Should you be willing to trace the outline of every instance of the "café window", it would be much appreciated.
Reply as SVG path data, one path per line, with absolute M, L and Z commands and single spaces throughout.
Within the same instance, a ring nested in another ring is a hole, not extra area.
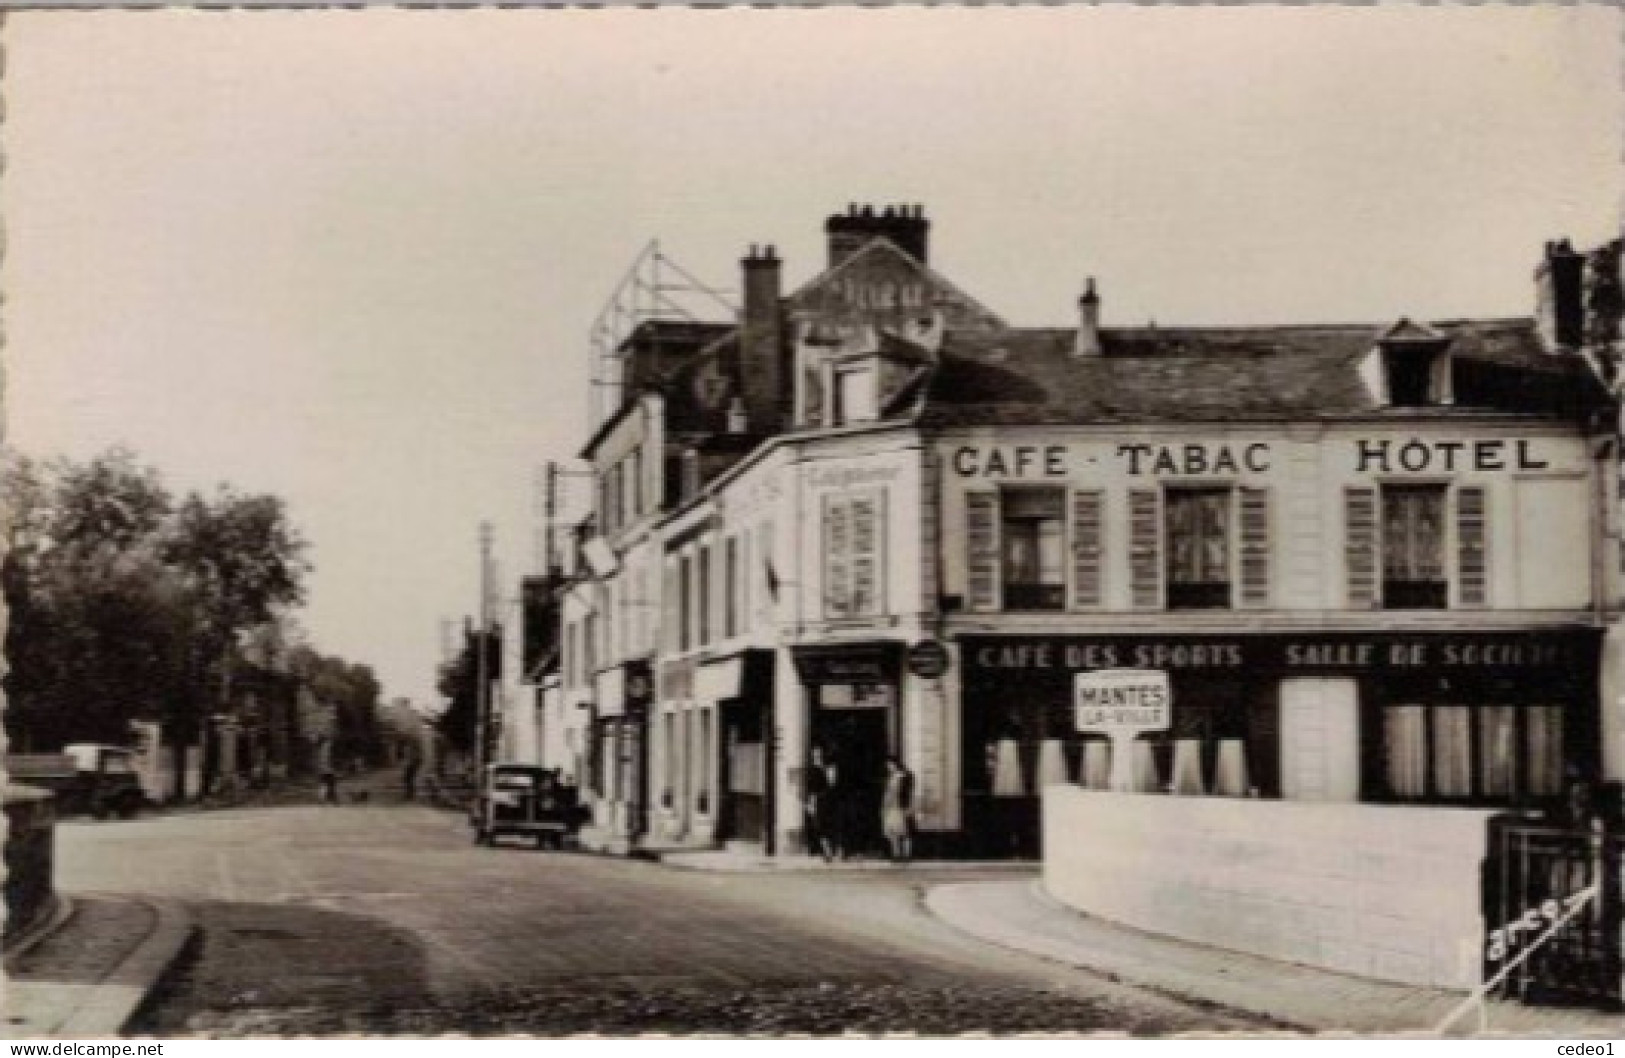
M 1064 606 L 1065 583 L 1064 564 L 1065 514 L 1065 492 L 1061 489 L 1039 488 L 1010 488 L 1002 491 L 1000 500 L 1001 524 L 1003 605 L 1006 610 L 1061 610 Z
M 1167 606 L 1171 609 L 1228 608 L 1231 604 L 1231 490 L 1227 488 L 1169 488 L 1164 495 L 1164 519 L 1167 544 L 1166 577 Z
M 1565 717 L 1571 708 L 1555 702 L 1425 701 L 1423 695 L 1408 696 L 1400 692 L 1389 702 L 1367 711 L 1367 792 L 1375 800 L 1436 803 L 1525 804 L 1553 799 L 1562 795 L 1565 777 Z
M 1445 515 L 1446 487 L 1442 485 L 1406 485 L 1382 487 L 1383 601 L 1386 609 L 1438 609 L 1447 606 L 1448 583 L 1445 571 Z

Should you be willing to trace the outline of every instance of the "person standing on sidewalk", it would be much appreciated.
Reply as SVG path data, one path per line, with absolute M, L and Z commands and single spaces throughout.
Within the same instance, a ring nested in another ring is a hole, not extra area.
M 840 792 L 838 788 L 838 777 L 834 765 L 826 762 L 823 749 L 815 746 L 812 750 L 803 789 L 807 852 L 822 855 L 826 862 L 832 862 L 841 852 L 840 821 Z
M 890 857 L 894 862 L 907 863 L 911 857 L 911 836 L 913 816 L 914 776 L 894 754 L 886 759 L 887 775 L 882 800 L 881 822 Z

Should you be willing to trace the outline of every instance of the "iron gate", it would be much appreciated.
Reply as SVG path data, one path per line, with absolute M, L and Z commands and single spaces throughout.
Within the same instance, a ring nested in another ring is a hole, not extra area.
M 1616 1010 L 1622 1006 L 1622 918 L 1621 867 L 1625 852 L 1625 834 L 1597 819 L 1586 825 L 1565 826 L 1513 817 L 1492 820 L 1484 889 L 1486 932 L 1484 979 L 1490 981 L 1506 970 L 1505 978 L 1493 994 L 1530 1003 L 1597 1006 Z

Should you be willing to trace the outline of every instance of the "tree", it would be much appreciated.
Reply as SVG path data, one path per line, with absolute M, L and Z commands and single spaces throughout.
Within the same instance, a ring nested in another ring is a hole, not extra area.
M 311 569 L 305 558 L 306 544 L 288 520 L 282 500 L 270 495 L 245 496 L 223 485 L 210 500 L 191 492 L 177 510 L 164 549 L 165 558 L 185 576 L 193 614 L 192 636 L 197 648 L 196 675 L 218 689 L 216 694 L 185 702 L 188 712 L 176 725 L 188 733 L 201 726 L 210 696 L 222 711 L 231 711 L 234 703 L 233 677 L 242 637 L 256 628 L 275 622 L 282 613 L 304 600 L 303 577 Z M 210 785 L 218 762 L 206 755 L 204 766 L 206 787 Z
M 483 638 L 486 648 L 486 662 L 483 673 L 488 684 L 500 679 L 501 647 L 501 633 L 499 627 L 487 632 L 467 628 L 463 647 L 457 656 L 440 666 L 436 688 L 449 704 L 436 719 L 436 726 L 452 747 L 464 753 L 472 752 L 476 744 L 479 718 L 480 682 L 479 644 Z M 488 730 L 487 760 L 492 741 Z
M 46 465 L 14 455 L 0 469 L 0 489 L 8 510 L 6 558 L 0 575 L 10 618 L 6 632 L 8 709 L 7 724 L 16 745 L 26 749 L 78 741 L 119 741 L 127 736 L 129 718 L 154 713 L 171 682 L 169 667 L 183 631 L 176 619 L 176 582 L 161 560 L 160 536 L 171 509 L 170 498 L 154 470 L 138 465 L 128 450 L 114 449 L 81 466 L 62 460 Z

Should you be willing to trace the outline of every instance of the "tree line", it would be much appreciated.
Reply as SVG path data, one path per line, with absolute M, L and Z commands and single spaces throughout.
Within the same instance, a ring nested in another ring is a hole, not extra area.
M 73 742 L 130 743 L 133 721 L 156 721 L 175 754 L 175 774 L 184 778 L 186 746 L 205 745 L 204 785 L 211 779 L 209 717 L 232 717 L 260 741 L 242 767 L 267 766 L 279 751 L 282 765 L 297 769 L 301 744 L 322 739 L 346 761 L 377 752 L 379 684 L 369 667 L 322 654 L 305 643 L 294 614 L 305 598 L 309 548 L 277 495 L 243 493 L 229 486 L 178 496 L 128 449 L 114 448 L 83 462 L 64 458 L 43 461 L 9 451 L 0 465 L 0 494 L 7 547 L 0 578 L 9 619 L 5 635 L 8 738 L 13 751 L 51 752 Z

